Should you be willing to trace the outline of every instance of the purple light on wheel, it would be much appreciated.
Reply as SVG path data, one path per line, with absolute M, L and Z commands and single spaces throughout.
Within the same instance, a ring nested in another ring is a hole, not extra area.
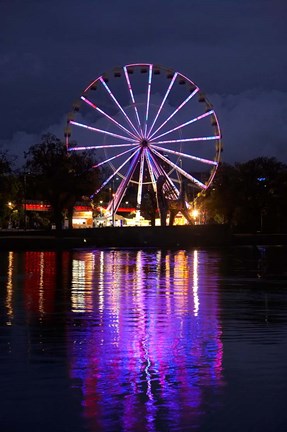
M 161 104 L 158 110 L 154 120 L 147 135 L 149 137 L 155 124 L 160 113 L 170 92 L 178 74 L 179 73 L 175 72 L 172 79 L 170 84 L 163 99 Z
M 201 188 L 205 190 L 207 189 L 207 186 L 195 178 L 178 166 L 171 161 L 160 153 L 154 149 L 151 149 L 152 152 L 159 157 L 166 163 L 175 169 L 181 174 L 192 181 L 194 183 Z
M 140 120 L 134 96 L 132 88 L 128 74 L 127 68 L 126 66 L 123 68 L 125 76 L 127 83 L 131 98 L 135 112 L 138 123 L 138 126 L 142 136 L 143 134 L 142 132 Z
M 120 128 L 125 131 L 128 135 L 133 137 L 137 140 L 137 136 L 127 129 L 101 109 L 91 102 L 90 100 L 83 96 L 81 96 L 81 99 L 90 106 L 99 112 L 115 124 Z
M 132 150 L 128 149 L 130 150 L 127 150 L 114 156 L 107 159 L 98 163 L 97 164 L 92 166 L 92 168 L 96 168 L 102 165 L 118 158 L 130 152 Z
M 108 86 L 102 77 L 100 77 L 100 80 L 103 85 L 107 91 L 110 96 L 118 107 L 126 119 L 127 121 L 134 130 L 136 132 L 137 136 L 139 136 L 138 131 L 135 127 L 126 113 L 116 98 L 113 94 Z
M 152 153 L 152 149 L 148 149 L 147 153 L 152 166 L 157 178 L 159 177 L 159 175 L 163 174 L 167 175 L 163 168 L 154 157 Z
M 134 139 L 133 139 L 120 135 L 104 130 L 100 129 L 90 126 L 71 120 L 70 123 L 76 126 L 80 127 L 93 131 L 100 133 L 105 134 L 118 138 L 129 141 L 134 143 Z
M 169 121 L 173 118 L 174 115 L 178 113 L 183 106 L 187 104 L 192 97 L 199 91 L 199 88 L 196 88 L 173 112 L 156 130 L 149 138 L 149 139 L 153 139 L 151 138 Z
M 151 169 L 154 177 L 155 178 L 154 174 L 156 174 L 157 177 L 160 174 L 157 171 L 156 167 L 154 163 L 154 160 L 151 153 L 150 149 L 148 148 L 146 152 L 146 160 L 147 158 L 149 168 Z
M 168 131 L 153 138 L 153 139 L 157 139 L 168 134 L 173 132 L 193 123 L 202 119 L 214 113 L 214 111 L 212 110 L 205 113 L 182 124 L 172 129 L 168 130 Z M 153 141 L 152 139 L 149 140 Z
M 145 149 L 143 149 L 140 159 L 140 163 L 139 178 L 138 190 L 137 197 L 137 205 L 139 206 L 141 203 L 142 192 L 143 182 L 144 164 L 145 160 Z
M 175 143 L 192 142 L 203 141 L 216 140 L 220 139 L 220 136 L 216 135 L 215 136 L 199 137 L 190 138 L 180 139 L 171 140 L 155 141 L 151 141 L 152 144 L 164 144 Z M 156 137 L 155 139 L 157 139 Z
M 121 200 L 125 193 L 127 187 L 135 170 L 137 163 L 138 163 L 141 152 L 139 151 L 140 149 L 137 150 L 137 151 L 133 153 L 129 159 L 133 158 L 130 163 L 126 176 L 123 179 L 114 197 L 114 198 L 109 204 L 107 208 L 107 212 L 108 211 L 112 209 L 114 214 L 117 210 L 121 201 Z M 113 176 L 117 173 L 115 172 Z
M 172 191 L 172 196 L 169 197 L 176 199 L 179 195 L 179 191 L 171 179 L 168 174 L 165 170 L 162 165 L 160 165 L 153 155 L 152 153 L 154 153 L 152 149 L 150 149 L 149 153 L 149 157 L 152 162 L 153 166 L 156 173 L 157 179 L 160 175 L 164 175 L 164 176 Z
M 113 172 L 113 174 L 108 177 L 106 181 L 104 181 L 100 187 L 89 197 L 92 198 L 100 192 L 111 180 L 130 160 L 135 154 L 139 152 L 140 149 L 139 148 L 133 152 L 120 166 L 117 170 Z
M 197 161 L 201 162 L 205 164 L 213 165 L 217 166 L 219 162 L 203 158 L 198 157 L 184 153 L 177 151 L 172 150 L 165 148 L 152 145 L 151 148 L 161 151 L 166 151 L 164 152 L 169 153 L 178 156 L 191 159 Z
M 152 183 L 154 192 L 156 192 L 156 181 L 153 170 L 151 162 L 150 153 L 149 149 L 147 149 L 145 153 L 146 162 L 147 162 L 148 169 Z
M 151 64 L 145 63 L 133 63 L 135 64 L 130 64 L 126 65 L 127 68 L 132 67 L 144 66 L 147 67 L 151 66 Z
M 148 89 L 147 94 L 146 115 L 145 116 L 145 130 L 144 135 L 146 138 L 147 131 L 147 127 L 149 114 L 150 96 L 151 90 L 152 72 L 152 65 L 150 65 L 149 68 Z
M 70 151 L 80 151 L 91 150 L 95 150 L 109 148 L 128 147 L 133 147 L 138 143 L 130 144 L 124 143 L 126 144 L 116 144 L 110 145 L 112 144 L 101 145 L 85 146 L 75 147 L 71 147 L 67 150 Z M 130 151 L 129 149 L 128 151 Z

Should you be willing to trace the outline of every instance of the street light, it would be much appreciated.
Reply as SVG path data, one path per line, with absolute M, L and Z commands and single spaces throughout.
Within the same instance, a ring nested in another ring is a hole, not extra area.
M 198 209 L 193 209 L 191 212 L 191 214 L 195 221 L 195 225 L 196 223 L 196 221 L 199 216 L 199 214 L 200 214 Z

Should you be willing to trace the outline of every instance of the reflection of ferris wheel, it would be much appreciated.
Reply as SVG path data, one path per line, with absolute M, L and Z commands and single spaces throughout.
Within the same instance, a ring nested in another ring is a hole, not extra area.
M 221 149 L 221 134 L 217 117 L 210 103 L 193 82 L 182 74 L 163 67 L 150 64 L 130 64 L 100 75 L 84 91 L 79 102 L 74 104 L 73 110 L 68 117 L 68 125 L 65 132 L 67 149 L 73 151 L 95 150 L 97 162 L 94 168 L 102 166 L 106 168 L 107 175 L 101 186 L 94 193 L 92 198 L 117 179 L 119 183 L 107 208 L 109 214 L 116 212 L 122 201 L 129 185 L 136 187 L 138 216 L 146 188 L 156 190 L 157 179 L 161 176 L 165 177 L 165 190 L 171 199 L 178 199 L 180 192 L 180 182 L 184 178 L 194 190 L 196 195 L 209 187 L 215 175 L 220 159 Z

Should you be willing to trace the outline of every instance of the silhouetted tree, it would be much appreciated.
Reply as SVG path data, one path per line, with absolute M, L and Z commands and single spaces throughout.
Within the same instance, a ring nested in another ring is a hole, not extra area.
M 277 231 L 280 229 L 279 225 L 280 213 L 282 209 L 282 201 L 285 201 L 286 191 L 286 180 L 284 185 L 283 178 L 286 177 L 287 166 L 274 158 L 260 157 L 237 165 L 240 181 L 240 196 L 241 220 L 241 229 L 248 229 L 254 231 Z
M 62 141 L 55 136 L 49 133 L 42 136 L 41 142 L 31 146 L 25 156 L 26 160 L 25 169 L 29 174 L 29 189 L 26 193 L 38 198 L 49 202 L 52 208 L 52 217 L 57 229 L 61 229 L 63 222 L 64 212 L 68 212 L 69 226 L 71 226 L 73 209 L 76 201 L 81 199 L 82 195 L 89 195 L 95 191 L 99 178 L 99 171 L 91 168 L 95 162 L 89 154 L 84 152 L 80 153 L 76 152 L 71 153 L 67 153 L 66 148 Z
M 198 204 L 202 211 L 208 215 L 207 222 L 224 223 L 232 226 L 237 224 L 236 216 L 238 209 L 239 181 L 237 168 L 229 164 L 224 163 L 219 166 L 216 176 L 212 185 L 204 194 L 199 197 Z
M 234 166 L 226 164 L 222 164 L 219 168 L 213 184 L 210 188 L 203 196 L 199 198 L 199 204 L 208 214 L 210 219 L 218 223 L 226 223 L 241 231 L 281 231 L 286 229 L 285 215 L 287 208 L 286 200 L 287 188 L 287 166 L 274 158 L 260 157 L 244 163 L 236 163 Z
M 8 226 L 8 222 L 15 208 L 14 203 L 16 195 L 15 177 L 12 171 L 13 163 L 13 159 L 11 155 L 6 151 L 0 151 L 0 224 L 3 228 Z M 13 201 L 13 205 L 9 206 L 8 203 Z
M 145 219 L 150 220 L 151 226 L 155 226 L 155 222 L 157 209 L 157 204 L 156 195 L 152 187 L 148 187 L 150 188 L 147 188 L 143 196 L 143 199 L 141 204 L 141 208 L 140 210 L 141 214 Z

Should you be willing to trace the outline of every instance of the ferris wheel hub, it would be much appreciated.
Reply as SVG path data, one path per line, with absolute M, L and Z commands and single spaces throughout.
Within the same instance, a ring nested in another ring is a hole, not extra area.
M 140 143 L 141 147 L 147 147 L 149 144 L 148 140 L 144 139 L 142 139 Z

